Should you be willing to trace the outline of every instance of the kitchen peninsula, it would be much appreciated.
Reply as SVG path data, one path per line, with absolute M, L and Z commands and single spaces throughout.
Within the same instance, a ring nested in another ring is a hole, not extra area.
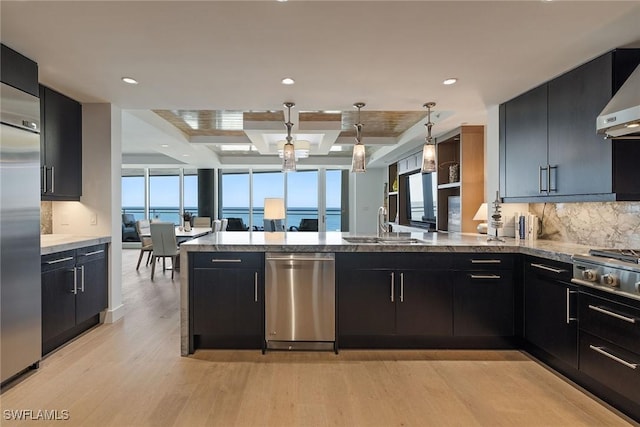
M 501 255 L 505 257 L 502 265 L 513 271 L 515 267 L 514 255 L 524 254 L 566 263 L 571 263 L 571 254 L 585 252 L 589 249 L 583 245 L 542 240 L 527 242 L 509 239 L 505 242 L 488 242 L 486 235 L 450 233 L 415 232 L 411 233 L 390 233 L 391 238 L 400 238 L 396 244 L 392 239 L 383 243 L 351 243 L 344 239 L 354 237 L 347 233 L 333 232 L 320 233 L 312 232 L 220 232 L 195 239 L 181 245 L 181 352 L 184 357 L 193 352 L 193 341 L 190 346 L 190 302 L 194 301 L 189 289 L 194 260 L 212 253 L 222 254 L 255 255 L 252 266 L 262 281 L 264 266 L 263 257 L 265 252 L 299 253 L 331 252 L 337 254 L 337 293 L 340 293 L 341 265 L 345 265 L 344 272 L 349 270 L 350 257 L 361 255 L 361 259 L 366 259 L 388 269 L 407 268 L 408 263 L 415 263 L 410 268 L 424 270 L 425 275 L 435 266 L 441 271 L 448 269 L 488 271 L 487 267 L 496 267 L 495 263 L 479 261 L 475 266 L 467 268 L 463 263 L 470 262 L 463 254 L 473 254 L 477 258 L 499 258 L 493 255 Z M 513 295 L 513 276 L 509 276 L 509 294 Z M 442 256 L 445 254 L 456 255 L 451 257 Z M 411 239 L 415 243 L 405 243 Z

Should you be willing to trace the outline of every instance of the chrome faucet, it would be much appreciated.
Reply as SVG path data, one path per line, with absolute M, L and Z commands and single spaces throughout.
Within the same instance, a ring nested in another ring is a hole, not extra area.
M 387 217 L 387 211 L 386 207 L 382 206 L 378 208 L 377 223 L 377 236 L 380 237 L 383 233 L 387 233 L 389 231 L 389 227 Z

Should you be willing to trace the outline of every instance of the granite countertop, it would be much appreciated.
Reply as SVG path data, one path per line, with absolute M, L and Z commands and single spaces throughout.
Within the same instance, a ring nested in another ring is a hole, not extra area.
M 45 255 L 58 252 L 75 249 L 98 244 L 109 243 L 111 242 L 111 236 L 85 236 L 66 234 L 43 234 L 41 237 L 41 255 Z
M 414 232 L 410 233 L 392 233 L 391 237 L 399 237 L 417 239 L 417 243 L 350 243 L 343 238 L 355 237 L 349 233 L 331 232 L 217 232 L 181 244 L 182 251 L 187 252 L 227 251 L 236 252 L 491 252 L 522 253 L 571 263 L 571 255 L 578 253 L 586 253 L 589 248 L 582 245 L 544 240 L 528 241 L 517 241 L 512 238 L 505 238 L 505 242 L 488 242 L 486 235 L 459 233 Z

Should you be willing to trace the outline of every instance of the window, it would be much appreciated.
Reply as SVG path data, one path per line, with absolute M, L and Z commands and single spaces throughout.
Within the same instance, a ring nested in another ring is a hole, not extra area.
M 263 228 L 264 218 L 264 198 L 284 198 L 284 172 L 257 172 L 253 174 L 253 195 L 252 218 L 252 224 L 259 229 Z
M 326 199 L 326 231 L 341 231 L 342 177 L 342 170 L 326 170 L 326 177 L 325 195 Z
M 249 197 L 250 193 L 250 185 L 249 172 L 244 173 L 223 173 L 221 176 L 221 182 L 220 186 L 221 190 L 221 218 L 228 218 L 233 217 L 242 218 L 246 225 L 251 225 L 249 207 L 250 201 Z
M 302 219 L 318 219 L 318 171 L 299 171 L 294 173 L 287 173 L 286 221 L 286 227 L 299 226 Z
M 123 170 L 121 181 L 122 185 L 121 201 L 122 213 L 133 214 L 136 220 L 145 219 L 145 181 L 144 170 L 138 169 L 132 170 Z
M 198 211 L 198 181 L 197 170 L 184 170 L 183 175 L 183 207 L 184 211 L 188 211 L 194 215 L 196 215 Z
M 180 224 L 180 189 L 179 170 L 173 169 L 149 169 L 149 210 L 151 219 L 157 221 L 172 222 L 176 224 Z
M 436 173 L 427 173 L 423 174 L 418 172 L 406 175 L 407 185 L 407 193 L 406 198 L 407 208 L 410 224 L 413 225 L 435 229 L 437 208 L 437 184 Z

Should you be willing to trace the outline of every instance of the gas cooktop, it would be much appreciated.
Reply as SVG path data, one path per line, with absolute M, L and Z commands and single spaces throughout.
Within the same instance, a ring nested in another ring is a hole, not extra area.
M 622 249 L 591 249 L 588 254 L 577 254 L 572 256 L 573 264 L 573 275 L 572 282 L 604 290 L 624 296 L 640 300 L 640 250 Z
M 611 258 L 616 259 L 622 261 L 640 264 L 640 249 L 591 249 L 588 254 L 595 256 Z

